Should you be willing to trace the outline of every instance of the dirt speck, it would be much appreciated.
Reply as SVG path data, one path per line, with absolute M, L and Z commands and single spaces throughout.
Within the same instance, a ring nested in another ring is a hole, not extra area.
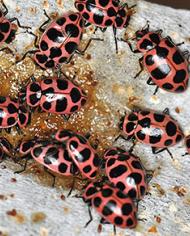
M 150 233 L 157 233 L 157 229 L 155 225 L 151 227 L 148 229 L 149 234 Z
M 39 223 L 43 222 L 46 218 L 46 215 L 42 212 L 34 212 L 36 213 L 32 213 L 31 218 L 32 223 Z
M 172 190 L 180 197 L 184 197 L 186 195 L 187 191 L 185 187 L 181 186 L 174 186 Z

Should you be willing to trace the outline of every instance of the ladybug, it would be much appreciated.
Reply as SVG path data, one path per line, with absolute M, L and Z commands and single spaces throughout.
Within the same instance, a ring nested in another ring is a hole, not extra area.
M 185 143 L 187 151 L 187 154 L 190 154 L 190 135 L 189 135 L 185 137 Z
M 68 63 L 71 59 L 72 55 L 77 51 L 79 45 L 82 38 L 83 30 L 83 20 L 80 14 L 76 12 L 69 12 L 65 13 L 60 17 L 56 20 L 52 21 L 46 29 L 43 28 L 51 21 L 51 19 L 44 10 L 44 13 L 48 20 L 42 24 L 39 30 L 43 33 L 39 41 L 39 44 L 37 44 L 38 38 L 36 35 L 31 32 L 29 33 L 35 36 L 35 47 L 38 49 L 26 52 L 22 59 L 23 60 L 28 53 L 34 53 L 34 60 L 40 67 L 44 69 L 53 68 L 57 67 L 60 63 Z
M 23 89 L 19 95 L 21 103 L 26 102 L 27 105 L 32 108 L 40 107 L 40 109 L 46 112 L 59 114 L 64 115 L 69 115 L 80 110 L 81 107 L 86 103 L 87 97 L 85 93 L 76 85 L 70 81 L 66 79 L 54 77 L 52 78 L 45 78 L 39 82 L 36 82 L 34 76 L 31 82 L 27 85 L 25 89 Z
M 111 183 L 126 195 L 127 195 L 132 199 L 141 200 L 147 192 L 148 188 L 148 183 L 145 170 L 141 163 L 140 159 L 132 154 L 132 153 L 127 152 L 122 149 L 113 147 L 107 150 L 104 155 L 104 159 L 106 160 L 105 167 L 106 174 Z
M 154 31 L 156 32 L 149 31 L 149 24 L 147 27 L 135 33 L 136 34 L 135 38 L 137 42 L 137 50 L 133 50 L 129 42 L 129 45 L 132 51 L 137 53 L 139 52 L 143 53 L 143 57 L 139 58 L 139 62 L 141 69 L 137 74 L 135 78 L 142 72 L 145 67 L 148 72 L 150 76 L 147 82 L 150 85 L 156 85 L 157 87 L 154 94 L 156 94 L 158 88 L 164 89 L 169 92 L 178 93 L 185 91 L 188 85 L 189 74 L 188 71 L 188 63 L 184 56 L 185 56 L 186 52 L 182 52 L 178 47 L 182 44 L 175 44 L 169 36 L 165 38 L 161 37 L 162 30 Z
M 39 163 L 44 166 L 45 170 L 54 178 L 53 185 L 54 187 L 55 181 L 55 176 L 47 170 L 50 170 L 61 175 L 68 176 L 72 176 L 77 174 L 78 170 L 76 166 L 70 157 L 67 150 L 65 149 L 60 145 L 50 142 L 46 140 L 37 140 L 32 140 L 20 142 L 22 143 L 15 149 L 19 152 L 20 156 L 17 160 L 25 159 L 26 161 L 25 165 L 23 169 L 19 171 L 14 172 L 16 173 L 20 173 L 26 170 L 28 160 L 33 159 Z
M 69 155 L 79 169 L 83 176 L 84 176 L 89 179 L 94 179 L 96 178 L 98 169 L 100 164 L 100 160 L 95 150 L 91 145 L 87 139 L 87 138 L 78 133 L 76 133 L 70 130 L 58 130 L 54 137 L 58 142 L 62 142 L 62 143 L 68 151 Z
M 102 217 L 100 223 L 103 224 L 109 223 L 115 226 L 117 226 L 121 228 L 132 228 L 136 227 L 137 223 L 137 219 L 136 217 L 137 211 L 137 207 L 131 198 L 126 195 L 125 195 L 118 189 L 111 186 L 107 184 L 102 184 L 98 182 L 94 182 L 96 183 L 92 183 L 88 184 L 82 196 L 84 202 L 88 204 L 90 216 L 90 220 L 86 223 L 86 227 L 92 220 L 92 217 L 90 209 L 90 207 L 93 207 L 100 215 Z
M 5 129 L 9 134 L 10 132 L 12 127 L 15 126 L 18 132 L 20 132 L 20 129 L 26 126 L 30 123 L 30 115 L 26 108 L 17 101 L 9 97 L 6 97 L 0 96 L 0 130 Z
M 119 0 L 76 0 L 75 2 L 75 6 L 80 13 L 81 15 L 88 24 L 92 24 L 98 27 L 102 31 L 104 32 L 107 28 L 107 27 L 112 26 L 115 40 L 116 47 L 116 51 L 118 54 L 117 36 L 116 34 L 118 29 L 126 28 L 127 27 L 129 23 L 130 17 L 132 13 L 131 9 L 135 7 L 133 6 L 129 8 L 127 4 L 128 3 L 125 3 L 121 5 Z
M 2 0 L 1 3 L 4 9 L 4 11 L 0 11 L 0 47 L 4 42 L 8 44 L 12 42 L 14 40 L 17 29 L 16 25 L 13 23 L 15 20 L 20 28 L 24 28 L 27 29 L 32 27 L 22 26 L 19 21 L 16 17 L 9 19 L 8 19 L 5 17 L 8 13 L 8 9 Z M 2 49 L 1 50 L 2 52 Z
M 129 114 L 122 118 L 119 126 L 122 131 L 124 135 L 128 139 L 132 138 L 142 143 L 150 145 L 152 147 L 153 153 L 158 153 L 164 150 L 166 150 L 169 152 L 167 148 L 173 146 L 183 138 L 183 133 L 179 125 L 169 114 L 168 108 L 167 110 L 166 108 L 162 114 L 156 111 L 149 111 L 143 110 L 135 111 Z M 160 151 L 159 148 L 163 148 Z
M 6 156 L 10 156 L 11 153 L 13 149 L 13 147 L 12 145 L 6 138 L 2 137 L 0 139 L 0 163 Z

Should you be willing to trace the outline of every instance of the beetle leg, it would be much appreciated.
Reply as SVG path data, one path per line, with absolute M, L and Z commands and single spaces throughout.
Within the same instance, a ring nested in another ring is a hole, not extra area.
M 17 64 L 25 59 L 28 54 L 33 54 L 39 51 L 40 50 L 30 50 L 28 51 L 24 54 L 20 60 L 16 61 L 16 65 Z
M 165 108 L 163 111 L 164 114 L 169 115 L 170 115 L 169 108 Z
M 151 77 L 149 77 L 148 81 L 147 79 L 147 84 L 150 85 L 156 86 L 154 85 L 156 85 L 153 81 Z
M 84 227 L 86 228 L 93 220 L 92 214 L 91 211 L 89 204 L 88 207 L 88 211 L 90 219 L 89 220 L 85 225 Z
M 118 47 L 117 34 L 117 28 L 113 26 L 113 30 L 114 38 L 115 42 L 116 54 L 118 54 Z
M 3 13 L 3 14 L 5 17 L 8 13 L 8 9 L 4 2 L 2 0 L 1 3 L 2 5 L 5 10 Z
M 136 78 L 141 74 L 144 69 L 143 62 L 143 58 L 142 56 L 139 60 L 139 64 L 141 69 L 135 76 L 134 78 Z
M 9 51 L 14 57 L 14 54 L 12 50 L 8 47 L 3 47 L 5 48 L 1 48 L 0 51 Z
M 47 25 L 51 20 L 51 19 L 45 10 L 44 9 L 44 14 L 47 18 L 47 20 L 39 27 L 39 31 L 43 33 L 45 30 L 43 27 Z
M 75 184 L 75 177 L 73 177 L 72 185 L 70 190 L 67 196 L 68 198 L 70 196 L 74 188 Z
M 63 114 L 62 116 L 65 121 L 68 121 L 70 117 L 70 115 L 67 115 Z
M 25 163 L 23 168 L 20 170 L 14 172 L 14 174 L 19 174 L 25 171 L 27 167 L 27 164 L 30 159 L 32 159 L 32 158 L 31 154 L 28 154 L 25 156 L 21 158 L 25 158 L 26 157 Z
M 5 128 L 5 130 L 9 135 L 11 132 L 11 128 Z
M 27 29 L 31 29 L 31 27 L 27 26 L 25 26 L 21 25 L 18 19 L 19 18 L 14 17 L 8 20 L 11 22 L 12 22 L 16 21 L 18 26 L 21 28 Z
M 52 187 L 55 187 L 55 184 L 56 176 L 54 175 L 50 172 L 49 172 L 48 168 L 44 166 L 44 171 L 49 174 L 52 178 L 53 179 L 52 183 Z
M 164 151 L 167 151 L 171 158 L 174 159 L 172 154 L 169 150 L 168 148 L 158 149 L 160 148 L 152 147 L 152 150 L 153 154 L 158 154 Z

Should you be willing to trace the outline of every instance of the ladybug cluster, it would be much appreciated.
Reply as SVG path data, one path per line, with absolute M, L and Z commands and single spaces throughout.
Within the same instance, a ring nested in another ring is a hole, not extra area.
M 135 142 L 129 151 L 114 146 L 105 151 L 101 159 L 97 151 L 98 143 L 92 144 L 89 140 L 90 134 L 83 135 L 72 130 L 61 129 L 50 134 L 51 138 L 45 139 L 36 138 L 29 140 L 23 140 L 15 149 L 5 137 L 0 137 L 0 161 L 8 156 L 18 162 L 25 160 L 23 168 L 15 173 L 21 173 L 26 169 L 28 161 L 32 159 L 41 164 L 44 168 L 53 178 L 52 187 L 55 183 L 55 173 L 64 176 L 82 176 L 88 183 L 83 190 L 80 196 L 88 206 L 90 219 L 86 224 L 86 226 L 92 221 L 91 206 L 101 215 L 100 223 L 105 224 L 109 223 L 120 228 L 133 228 L 137 225 L 138 219 L 137 213 L 138 209 L 138 204 L 148 192 L 148 185 L 151 175 L 143 166 L 139 157 L 133 155 L 133 147 L 137 141 L 151 147 L 154 154 L 166 150 L 172 156 L 168 148 L 184 139 L 184 135 L 177 121 L 170 116 L 169 110 L 165 109 L 162 113 L 148 109 L 144 110 L 138 109 L 122 117 L 118 126 L 121 132 L 120 136 L 126 140 Z M 16 31 L 12 22 L 16 20 L 19 27 L 26 28 L 28 33 L 35 37 L 35 50 L 31 50 L 25 53 L 22 60 L 29 54 L 33 54 L 33 60 L 39 67 L 45 70 L 50 68 L 57 69 L 63 63 L 69 63 L 75 53 L 83 54 L 90 44 L 92 38 L 82 52 L 78 49 L 83 36 L 84 28 L 92 24 L 96 30 L 106 31 L 107 27 L 112 27 L 116 46 L 116 53 L 118 52 L 117 29 L 122 29 L 127 27 L 135 6 L 128 7 L 127 3 L 121 4 L 119 0 L 76 0 L 74 5 L 79 12 L 66 12 L 55 20 L 51 19 L 44 10 L 47 20 L 38 28 L 42 34 L 39 38 L 25 26 L 21 26 L 17 18 L 8 19 L 4 16 L 9 12 L 4 4 L 5 11 L 0 13 L 0 44 L 12 42 Z M 63 76 L 58 76 L 55 71 L 54 77 L 45 77 L 38 81 L 32 76 L 19 93 L 17 99 L 0 96 L 0 129 L 10 133 L 13 126 L 20 133 L 31 122 L 32 114 L 35 110 L 62 115 L 66 122 L 72 113 L 78 112 L 88 101 L 88 96 L 76 83 Z M 179 48 L 180 44 L 175 44 L 170 37 L 162 37 L 162 31 L 149 31 L 149 25 L 135 32 L 135 37 L 126 41 L 133 53 L 143 53 L 139 61 L 141 69 L 136 75 L 136 79 L 145 67 L 149 74 L 148 84 L 157 86 L 155 92 L 160 88 L 169 92 L 178 93 L 185 91 L 188 85 L 189 74 L 188 69 L 188 63 L 183 52 Z M 189 155 L 190 153 L 190 136 L 186 136 L 185 141 Z M 131 40 L 136 42 L 136 48 L 134 51 Z

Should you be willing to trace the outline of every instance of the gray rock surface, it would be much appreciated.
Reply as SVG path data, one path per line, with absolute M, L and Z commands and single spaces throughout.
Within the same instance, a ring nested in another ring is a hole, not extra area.
M 73 198 L 69 198 L 64 201 L 60 199 L 60 194 L 67 194 L 62 189 L 58 190 L 42 186 L 37 183 L 28 175 L 14 175 L 11 170 L 1 168 L 8 163 L 5 162 L 0 165 L 0 196 L 5 195 L 5 199 L 0 199 L 0 231 L 12 236 L 34 236 L 39 235 L 66 236 L 64 235 L 75 236 L 98 235 L 97 228 L 99 218 L 97 214 L 93 211 L 95 220 L 86 228 L 82 228 L 88 219 L 88 214 L 87 209 L 80 199 Z M 142 236 L 146 235 L 177 236 L 190 236 L 190 190 L 189 186 L 190 176 L 190 156 L 181 157 L 185 152 L 184 143 L 182 142 L 170 149 L 174 156 L 172 161 L 166 152 L 158 155 L 152 155 L 149 147 L 139 144 L 135 147 L 135 153 L 142 157 L 143 163 L 147 169 L 157 169 L 157 175 L 151 180 L 150 189 L 151 195 L 146 196 L 144 200 L 139 204 L 139 218 L 147 221 L 140 221 L 138 227 L 134 230 L 117 230 L 117 236 Z M 99 37 L 104 37 L 104 42 L 94 42 L 88 51 L 92 56 L 90 63 L 96 74 L 97 79 L 101 82 L 98 96 L 116 109 L 123 113 L 127 108 L 127 101 L 129 94 L 138 97 L 138 104 L 143 106 L 162 111 L 165 107 L 169 107 L 172 115 L 179 121 L 186 134 L 190 133 L 190 118 L 189 111 L 190 103 L 189 88 L 184 94 L 171 94 L 160 90 L 155 98 L 152 96 L 154 88 L 147 86 L 146 81 L 148 75 L 145 71 L 138 79 L 134 80 L 133 77 L 139 69 L 138 60 L 139 56 L 132 54 L 125 43 L 119 42 L 119 48 L 120 52 L 119 56 L 115 54 L 115 49 L 113 39 L 112 30 L 108 29 L 104 35 L 98 32 Z M 186 43 L 181 47 L 185 50 L 190 50 L 190 11 L 180 10 L 175 10 L 171 8 L 145 2 L 146 1 L 137 1 L 137 12 L 132 18 L 128 32 L 132 33 L 145 25 L 147 20 L 151 21 L 150 26 L 154 30 L 162 28 L 164 31 L 164 35 L 170 35 L 176 43 L 184 41 Z M 9 16 L 17 16 L 23 24 L 30 25 L 35 29 L 44 21 L 42 1 L 7 0 L 6 2 L 10 10 Z M 27 44 L 31 39 L 19 34 L 13 45 L 22 53 L 23 43 Z M 41 223 L 32 223 L 31 216 L 35 212 L 44 212 L 47 218 Z M 55 0 L 48 0 L 49 6 L 46 10 L 50 13 L 59 9 L 60 15 L 63 9 L 58 7 Z M 20 213 L 21 223 L 16 222 L 13 217 L 7 216 L 6 212 L 15 209 Z M 113 233 L 112 227 L 108 225 L 103 227 L 102 236 L 111 236 Z M 64 0 L 63 2 L 64 10 L 72 9 L 74 1 Z M 127 150 L 127 145 L 125 141 L 119 139 L 117 145 L 124 146 Z M 29 14 L 29 7 L 36 8 L 37 13 L 33 15 Z M 173 189 L 176 186 L 185 189 L 177 194 Z M 21 12 L 15 13 L 16 6 L 20 6 Z M 116 84 L 120 88 L 116 91 L 112 89 Z M 161 218 L 161 223 L 156 222 L 156 216 Z M 11 182 L 11 178 L 16 178 L 17 182 Z M 124 31 L 119 31 L 120 37 L 124 34 Z M 175 111 L 178 106 L 180 113 Z M 158 232 L 151 233 L 150 230 Z

